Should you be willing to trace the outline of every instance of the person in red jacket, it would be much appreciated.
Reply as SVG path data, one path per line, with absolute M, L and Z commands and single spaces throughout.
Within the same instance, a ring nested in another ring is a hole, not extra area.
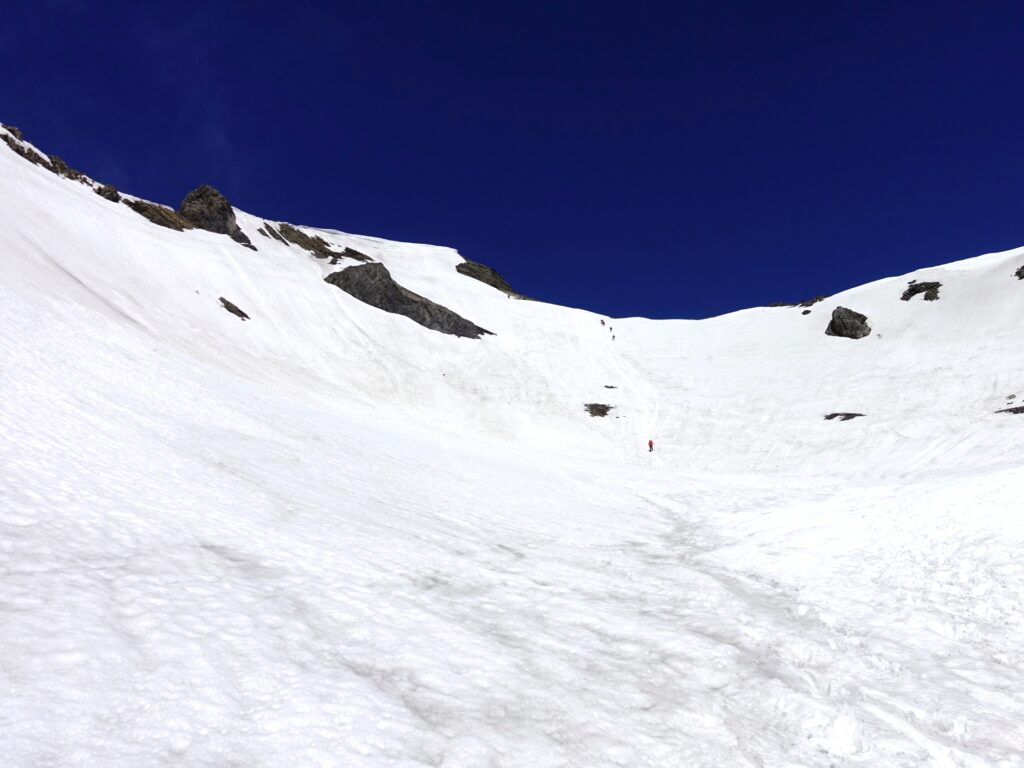
M 654 444 L 652 438 L 651 440 L 650 438 L 648 442 L 649 452 L 653 452 L 653 446 Z

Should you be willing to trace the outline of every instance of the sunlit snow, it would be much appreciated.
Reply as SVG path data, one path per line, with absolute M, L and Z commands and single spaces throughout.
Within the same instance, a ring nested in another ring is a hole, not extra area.
M 1024 766 L 1024 503 L 1024 416 L 995 412 L 1024 398 L 1024 283 L 1015 278 L 1024 249 L 972 259 L 856 288 L 810 308 L 758 308 L 704 321 L 625 320 L 514 298 L 456 272 L 456 251 L 321 231 L 322 237 L 382 261 L 398 282 L 497 334 L 477 341 L 446 336 L 368 306 L 322 281 L 336 267 L 257 233 L 264 219 L 237 214 L 258 253 L 208 231 L 169 231 L 69 180 L 51 175 L 0 145 L 0 759 L 4 766 L 441 766 L 445 768 L 601 766 Z M 828 337 L 823 330 L 838 304 L 868 315 L 874 332 L 862 340 Z M 910 279 L 942 281 L 940 301 L 899 300 Z M 595 401 L 615 406 L 605 418 L 591 418 L 582 406 Z M 245 323 L 219 305 L 222 296 L 252 317 Z M 849 422 L 824 420 L 827 412 L 865 413 Z

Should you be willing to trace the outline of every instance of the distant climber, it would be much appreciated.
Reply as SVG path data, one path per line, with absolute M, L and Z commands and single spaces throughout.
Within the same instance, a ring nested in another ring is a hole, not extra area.
M 651 440 L 650 438 L 648 442 L 649 452 L 653 452 L 653 446 L 654 444 L 652 438 Z
M 604 319 L 601 319 L 600 322 L 602 326 L 605 326 L 605 322 Z

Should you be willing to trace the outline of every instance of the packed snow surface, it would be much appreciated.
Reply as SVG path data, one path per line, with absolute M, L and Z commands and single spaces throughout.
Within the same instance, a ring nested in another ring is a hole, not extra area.
M 760 308 L 702 321 L 625 320 L 514 298 L 456 272 L 455 251 L 307 229 L 383 262 L 399 283 L 497 334 L 477 341 L 447 336 L 361 303 L 322 280 L 338 266 L 257 233 L 264 220 L 237 212 L 256 253 L 212 232 L 164 230 L 77 182 L 57 177 L 0 146 L 0 760 L 4 766 L 442 766 L 446 768 L 604 766 L 1024 766 L 1023 415 L 995 412 L 1024 398 L 1024 283 L 1015 278 L 1024 250 L 990 255 L 858 287 L 810 308 Z M 867 315 L 873 332 L 859 341 L 824 335 L 832 309 L 841 305 Z M 911 279 L 941 281 L 939 301 L 899 300 Z M 585 402 L 615 406 L 604 419 L 587 415 Z M 221 296 L 251 316 L 246 322 L 223 309 Z M 864 413 L 851 421 L 824 420 L 831 411 Z

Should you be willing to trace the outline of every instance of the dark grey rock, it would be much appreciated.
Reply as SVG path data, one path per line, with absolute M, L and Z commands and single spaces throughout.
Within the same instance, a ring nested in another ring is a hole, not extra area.
M 765 305 L 770 308 L 789 307 L 808 308 L 831 297 L 830 293 L 825 295 L 819 295 L 803 301 L 795 303 L 789 302 L 775 302 Z M 806 312 L 802 314 L 807 314 Z
M 267 235 L 276 240 L 286 245 L 289 245 L 288 241 L 282 236 L 268 223 L 264 221 L 264 226 Z
M 616 389 L 618 388 L 614 385 L 602 385 L 607 389 Z
M 865 415 L 861 413 L 845 412 L 828 413 L 824 418 L 827 420 L 831 420 L 838 419 L 842 421 L 848 421 L 858 417 L 862 417 Z
M 266 225 L 269 233 L 284 242 L 294 244 L 312 253 L 316 258 L 329 259 L 331 264 L 337 264 L 342 257 L 364 262 L 370 261 L 369 257 L 354 249 L 345 247 L 342 251 L 332 250 L 329 243 L 317 235 L 310 235 L 286 223 L 281 223 L 279 225 L 280 233 L 275 232 L 269 224 Z
M 838 307 L 833 310 L 832 318 L 825 332 L 827 335 L 855 339 L 863 338 L 871 333 L 871 329 L 867 322 L 866 316 L 844 307 Z
M 24 137 L 22 131 L 18 128 L 14 126 L 4 124 L 0 124 L 5 129 L 19 141 L 23 141 Z
M 177 231 L 181 231 L 195 228 L 193 223 L 169 208 L 141 200 L 122 200 L 126 205 L 153 223 Z
M 452 311 L 404 288 L 395 282 L 386 268 L 381 263 L 371 263 L 347 268 L 328 276 L 325 281 L 340 288 L 354 297 L 370 305 L 385 311 L 405 316 L 429 329 L 460 337 L 477 339 L 484 335 L 493 335 Z
M 584 405 L 585 408 L 591 417 L 605 417 L 615 406 L 597 403 L 589 403 Z
M 105 199 L 115 203 L 121 201 L 121 197 L 116 187 L 108 184 L 104 184 L 94 189 L 97 194 Z
M 342 253 L 343 257 L 352 259 L 358 261 L 367 262 L 371 261 L 370 257 L 357 250 L 350 247 L 345 247 Z
M 461 274 L 471 277 L 492 287 L 507 294 L 515 294 L 512 288 L 498 272 L 491 267 L 472 261 L 466 260 L 456 266 L 456 270 Z
M 1020 280 L 1024 280 L 1024 266 L 1022 266 L 1015 271 L 1015 276 Z
M 908 283 L 909 287 L 904 292 L 901 297 L 901 300 L 908 301 L 915 296 L 923 293 L 925 301 L 934 301 L 939 299 L 939 290 L 941 287 L 941 282 L 925 282 L 919 283 L 915 280 Z
M 12 134 L 6 134 L 0 137 L 14 152 L 23 158 L 52 172 L 53 168 L 49 162 L 41 155 L 33 150 L 31 147 L 23 146 L 20 139 L 16 139 Z
M 830 298 L 831 294 L 827 295 L 820 295 L 801 302 L 795 305 L 802 308 L 808 308 L 826 299 Z
M 176 213 L 192 222 L 197 228 L 212 232 L 227 235 L 233 240 L 256 251 L 247 235 L 242 231 L 237 223 L 234 211 L 229 201 L 217 190 L 209 185 L 202 185 L 186 195 Z
M 224 309 L 240 318 L 244 321 L 251 318 L 242 310 L 234 304 L 223 297 L 219 297 L 219 300 Z
M 997 413 L 1022 414 L 1024 414 L 1024 406 L 1018 406 L 1002 409 L 995 412 Z
M 51 170 L 56 174 L 63 177 L 78 181 L 85 181 L 85 175 L 79 171 L 71 167 L 64 161 L 59 156 L 50 154 L 50 162 Z
M 810 309 L 806 309 L 801 312 L 802 315 L 806 315 L 811 314 L 811 310 Z

